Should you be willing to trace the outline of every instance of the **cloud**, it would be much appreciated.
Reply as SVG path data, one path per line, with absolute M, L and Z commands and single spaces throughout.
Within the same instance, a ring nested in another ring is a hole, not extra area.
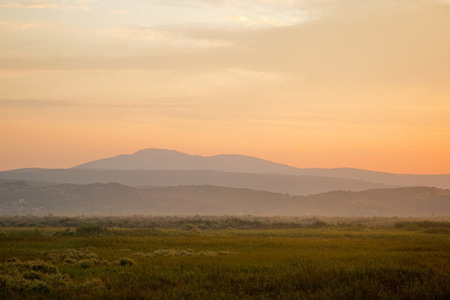
M 203 0 L 179 1 L 147 1 L 148 5 L 167 7 L 169 11 L 174 8 L 179 10 L 186 9 L 188 15 L 194 15 L 198 18 L 193 20 L 197 24 L 202 24 L 207 25 L 204 21 L 225 26 L 236 24 L 243 26 L 259 27 L 278 26 L 284 26 L 307 21 L 313 16 L 306 11 L 294 5 L 294 1 L 270 1 L 266 0 L 226 1 L 207 1 Z M 217 16 L 216 20 L 209 16 Z
M 47 25 L 40 23 L 21 23 L 10 21 L 0 21 L 0 28 L 3 27 L 7 29 L 12 31 L 25 30 L 30 30 L 40 28 L 44 28 L 48 27 Z
M 74 106 L 74 103 L 72 102 L 62 100 L 40 99 L 0 99 L 0 108 L 50 108 L 69 107 Z
M 160 32 L 143 27 L 130 27 L 128 28 L 118 28 L 110 29 L 114 36 L 115 35 L 123 38 L 140 39 L 146 40 L 149 41 L 154 41 L 167 39 L 167 35 L 164 34 Z
M 0 1 L 0 7 L 17 8 L 33 9 L 52 8 L 56 8 L 56 4 L 51 1 L 43 0 L 21 0 L 15 1 L 3 0 L 5 1 Z
M 189 5 L 210 5 L 233 6 L 252 5 L 259 4 L 257 5 L 266 4 L 274 4 L 279 6 L 282 5 L 291 5 L 296 1 L 290 0 L 148 0 L 145 2 L 149 3 L 161 5 L 174 5 L 178 6 Z
M 293 4 L 320 9 L 327 13 L 313 21 L 287 26 L 273 26 L 262 28 L 249 28 L 218 26 L 202 24 L 176 26 L 122 27 L 114 29 L 120 39 L 109 40 L 104 45 L 96 43 L 96 52 L 108 54 L 100 56 L 85 53 L 79 54 L 69 48 L 64 48 L 64 53 L 47 57 L 0 57 L 0 65 L 3 69 L 108 70 L 143 70 L 184 72 L 186 76 L 195 73 L 216 73 L 234 69 L 265 73 L 288 74 L 295 80 L 303 80 L 307 83 L 339 85 L 344 83 L 353 85 L 382 83 L 386 84 L 403 83 L 420 86 L 424 84 L 441 84 L 450 77 L 450 62 L 448 58 L 450 40 L 442 37 L 450 35 L 449 5 L 443 2 L 418 0 L 408 1 L 366 1 L 362 4 L 352 1 L 339 0 L 335 1 L 298 1 Z M 250 20 L 246 15 L 235 15 L 234 19 L 242 23 Z M 134 43 L 130 40 L 143 40 L 146 43 Z M 130 39 L 126 44 L 122 39 Z
M 229 16 L 225 19 L 233 22 L 241 23 L 245 23 L 249 22 L 249 19 L 247 17 L 240 15 L 232 15 L 234 16 Z
M 78 10 L 82 10 L 89 11 L 91 8 L 85 4 L 90 1 L 82 0 L 60 0 L 62 1 L 54 0 L 13 0 L 15 1 L 9 0 L 0 1 L 0 7 L 14 8 L 25 9 L 56 9 L 66 11 Z
M 193 109 L 198 103 L 199 99 L 186 97 L 181 98 L 173 97 L 160 97 L 156 98 L 149 98 L 138 101 L 103 102 L 93 102 L 73 101 L 49 99 L 0 99 L 0 108 L 28 108 L 32 109 L 49 108 L 100 108 L 122 109 L 126 108 L 168 110 Z

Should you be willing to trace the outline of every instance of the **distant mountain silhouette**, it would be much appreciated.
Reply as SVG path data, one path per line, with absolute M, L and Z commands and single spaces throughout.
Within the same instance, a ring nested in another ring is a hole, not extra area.
M 376 188 L 385 188 L 391 186 L 352 179 L 335 178 L 311 176 L 300 176 L 277 174 L 262 174 L 240 173 L 200 170 L 184 170 L 180 171 L 172 170 L 111 170 L 75 168 L 77 169 L 24 169 L 0 173 L 0 178 L 19 180 L 25 180 L 36 185 L 40 182 L 81 184 L 104 183 L 112 182 L 137 187 L 192 185 L 210 185 L 239 188 L 244 188 L 297 195 L 305 195 L 337 190 L 345 190 L 358 191 Z
M 331 192 L 308 196 L 296 196 L 252 190 L 210 186 L 181 186 L 175 187 L 135 188 L 117 184 L 101 184 L 79 185 L 67 184 L 43 187 L 29 185 L 22 181 L 0 181 L 0 215 L 46 215 L 50 213 L 58 215 L 130 215 L 134 214 L 145 215 L 239 215 L 246 214 L 272 216 L 304 216 L 308 215 L 337 216 L 429 216 L 435 215 L 450 216 L 450 190 L 424 187 L 417 187 L 386 189 L 376 189 L 358 192 L 341 191 Z
M 347 168 L 327 169 L 314 168 L 302 169 L 244 155 L 218 155 L 206 157 L 186 154 L 172 150 L 152 149 L 145 149 L 129 155 L 120 155 L 90 162 L 68 169 L 23 169 L 0 172 L 0 179 L 25 180 L 34 184 L 63 183 L 81 184 L 114 182 L 131 186 L 167 186 L 190 185 L 212 185 L 239 188 L 245 188 L 296 195 L 305 195 L 340 190 L 358 191 L 377 188 L 408 186 L 426 186 L 450 189 L 450 174 L 438 175 L 426 175 L 394 174 Z
M 154 149 L 145 149 L 129 155 L 119 155 L 114 157 L 102 159 L 90 162 L 74 167 L 77 169 L 92 169 L 115 170 L 211 170 L 227 172 L 256 173 L 270 173 L 281 174 L 298 175 L 298 168 L 280 164 L 249 156 L 239 155 L 218 155 L 206 157 L 197 155 L 191 155 L 172 150 Z
M 425 186 L 436 187 L 446 189 L 450 189 L 450 174 L 398 174 L 382 172 L 378 172 L 358 169 L 349 168 L 321 169 L 317 168 L 315 169 L 301 169 L 303 175 L 308 175 L 312 176 L 340 178 L 358 179 L 375 183 L 394 185 L 399 186 Z
M 384 185 L 397 186 L 432 186 L 442 188 L 450 188 L 450 174 L 436 175 L 426 175 L 396 174 L 348 168 L 325 169 L 321 168 L 311 168 L 303 169 L 276 163 L 254 157 L 242 155 L 219 155 L 206 157 L 195 155 L 191 155 L 171 150 L 153 149 L 145 149 L 129 155 L 122 155 L 86 163 L 75 167 L 75 169 L 131 170 L 211 170 L 227 172 L 270 174 L 298 175 L 360 180 Z

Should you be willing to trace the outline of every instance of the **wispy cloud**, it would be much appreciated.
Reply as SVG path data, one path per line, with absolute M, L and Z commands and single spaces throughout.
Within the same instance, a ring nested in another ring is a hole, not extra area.
M 67 101 L 62 100 L 42 99 L 0 99 L 0 108 L 46 108 L 67 107 L 74 106 L 75 103 Z
M 300 1 L 292 0 L 147 0 L 146 2 L 155 4 L 164 5 L 211 5 L 232 6 L 251 5 L 260 4 L 258 5 L 264 4 L 285 5 L 291 5 L 294 3 Z
M 105 108 L 118 109 L 131 108 L 135 109 L 168 110 L 193 109 L 199 105 L 200 99 L 187 97 L 182 98 L 172 97 L 160 97 L 156 98 L 149 98 L 137 101 L 104 102 L 71 101 L 56 99 L 0 99 L 0 108 L 23 108 L 30 109 L 53 108 Z
M 10 21 L 0 21 L 0 28 L 2 27 L 12 31 L 25 30 L 30 30 L 40 28 L 44 28 L 48 27 L 48 26 L 42 23 L 22 23 Z
M 52 8 L 56 8 L 56 4 L 51 1 L 43 0 L 19 0 L 15 1 L 7 0 L 3 0 L 5 1 L 0 1 L 0 7 L 18 8 L 33 9 Z
M 4 0 L 0 2 L 0 7 L 16 8 L 27 9 L 57 9 L 65 11 L 80 10 L 85 10 L 87 11 L 91 9 L 88 5 L 85 5 L 90 1 L 82 0 L 48 0 Z
M 299 17 L 297 18 L 292 17 L 290 18 L 277 17 L 259 16 L 232 15 L 225 18 L 224 17 L 224 21 L 228 23 L 232 23 L 255 29 L 267 27 L 274 27 L 291 26 L 299 23 L 303 21 L 309 21 L 314 19 L 306 16 L 303 19 Z
M 177 49 L 184 49 L 183 51 L 195 49 L 199 50 L 217 47 L 226 47 L 231 45 L 229 39 L 228 41 L 210 34 L 197 34 L 196 32 L 204 30 L 204 26 L 190 25 L 192 26 L 166 26 L 146 27 L 140 26 L 112 28 L 108 29 L 111 35 L 117 38 L 146 42 L 151 44 L 153 52 L 159 52 L 159 49 L 166 49 L 166 51 L 172 52 Z M 213 28 L 212 31 L 216 31 Z
M 134 26 L 136 27 L 118 28 L 114 28 L 110 29 L 110 32 L 115 36 L 123 38 L 128 38 L 142 40 L 152 41 L 156 41 L 167 40 L 168 38 L 167 34 L 162 33 L 162 32 L 143 27 L 138 27 Z

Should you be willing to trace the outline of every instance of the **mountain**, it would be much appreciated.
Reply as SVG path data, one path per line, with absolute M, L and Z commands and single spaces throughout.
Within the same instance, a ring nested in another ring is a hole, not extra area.
M 191 155 L 172 150 L 154 149 L 145 149 L 129 155 L 119 155 L 114 157 L 102 159 L 90 162 L 74 167 L 76 169 L 91 169 L 114 170 L 212 170 L 225 172 L 250 173 L 271 173 L 278 174 L 299 175 L 297 168 L 268 161 L 250 156 L 238 155 L 218 155 L 206 157 L 197 155 Z
M 69 169 L 23 169 L 0 172 L 0 179 L 21 180 L 38 183 L 70 183 L 75 184 L 104 183 L 114 182 L 131 186 L 167 186 L 190 185 L 212 185 L 239 188 L 246 188 L 297 195 L 305 195 L 340 190 L 360 191 L 369 189 L 406 186 L 426 186 L 450 189 L 450 174 L 438 175 L 428 175 L 394 174 L 347 168 L 329 169 L 312 168 L 308 169 L 301 169 L 253 157 L 241 155 L 219 155 L 206 157 L 202 156 L 185 154 L 177 151 L 157 149 L 144 149 L 133 154 L 121 155 L 89 162 Z
M 113 182 L 136 187 L 192 185 L 211 185 L 238 188 L 244 188 L 297 195 L 305 195 L 337 190 L 347 190 L 358 191 L 376 188 L 386 188 L 391 186 L 352 179 L 294 175 L 237 173 L 202 170 L 111 170 L 74 168 L 75 169 L 26 169 L 4 172 L 0 172 L 0 178 L 16 180 L 23 180 L 34 183 L 38 182 L 84 184 L 101 183 L 108 183 Z
M 394 174 L 346 168 L 332 169 L 301 169 L 244 155 L 219 155 L 207 157 L 190 155 L 174 151 L 155 149 L 145 149 L 132 154 L 113 157 L 90 162 L 68 169 L 23 169 L 0 172 L 0 215 L 32 214 L 45 215 L 49 213 L 63 215 L 125 215 L 136 214 L 167 215 L 237 215 L 241 214 L 298 216 L 303 215 L 348 216 L 413 216 L 450 215 L 450 175 L 426 175 Z
M 398 186 L 425 186 L 436 187 L 446 189 L 450 189 L 450 174 L 429 174 L 425 175 L 415 174 L 398 174 L 357 169 L 348 168 L 322 169 L 316 168 L 318 169 L 302 169 L 302 174 L 306 175 L 324 177 L 341 178 L 358 179 L 375 183 L 395 185 Z
M 90 162 L 74 167 L 76 169 L 131 170 L 210 170 L 239 173 L 276 174 L 311 176 L 359 180 L 383 185 L 400 186 L 432 186 L 441 188 L 450 189 L 450 174 L 433 175 L 396 174 L 348 168 L 325 169 L 319 168 L 309 168 L 303 169 L 276 163 L 254 157 L 241 155 L 219 155 L 206 157 L 195 155 L 189 155 L 175 151 L 158 149 L 145 149 L 132 154 L 113 157 Z
M 210 186 L 183 186 L 173 187 L 135 188 L 113 183 L 81 185 L 67 184 L 43 187 L 30 185 L 22 181 L 1 181 L 0 186 L 0 215 L 46 215 L 50 213 L 58 215 L 130 215 L 134 214 L 145 215 L 240 215 L 245 214 L 275 216 L 302 216 L 311 215 L 334 216 L 428 216 L 437 215 L 450 216 L 450 190 L 425 187 L 416 187 L 385 189 L 374 189 L 360 192 L 338 191 L 306 196 L 292 196 L 284 194 L 252 190 Z

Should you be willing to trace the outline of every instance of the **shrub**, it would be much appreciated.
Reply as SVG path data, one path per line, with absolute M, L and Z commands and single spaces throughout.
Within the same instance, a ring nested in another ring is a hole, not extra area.
M 93 278 L 93 279 L 82 283 L 78 285 L 74 286 L 74 290 L 79 291 L 89 292 L 93 291 L 97 291 L 97 292 L 105 289 L 105 285 L 102 280 L 97 278 Z
M 44 254 L 45 257 L 50 260 L 54 263 L 63 263 L 68 265 L 77 263 L 83 268 L 87 268 L 94 265 L 99 265 L 102 261 L 97 255 L 96 253 L 88 251 L 91 249 L 83 249 L 80 251 L 73 249 L 62 249 L 60 250 L 52 250 Z
M 50 263 L 38 260 L 22 262 L 14 258 L 7 261 L 3 266 L 2 278 L 1 280 L 5 290 L 11 292 L 19 292 L 23 294 L 39 294 L 48 293 L 50 289 L 58 286 L 65 285 L 68 279 L 66 276 L 62 276 L 57 267 Z
M 326 223 L 322 221 L 316 220 L 318 221 L 314 221 L 310 226 L 312 228 L 326 228 L 328 226 L 327 223 Z
M 100 235 L 105 234 L 107 233 L 107 229 L 99 225 L 95 224 L 84 224 L 77 228 L 76 233 L 78 235 Z
M 187 231 L 195 232 L 196 233 L 200 233 L 201 231 L 202 230 L 198 228 L 195 224 L 189 223 L 185 225 L 187 226 L 185 227 Z
M 45 274 L 55 274 L 59 272 L 57 268 L 52 264 L 47 263 L 42 261 L 34 261 L 36 262 L 29 263 L 29 267 L 31 270 Z
M 421 229 L 440 228 L 445 228 L 450 229 L 450 222 L 443 222 L 423 221 L 414 221 L 410 222 L 399 222 L 395 224 L 395 228 L 399 229 L 403 229 L 413 231 Z
M 135 264 L 136 263 L 132 260 L 128 258 L 122 258 L 119 262 L 120 266 L 131 266 Z
M 51 263 L 40 260 L 25 261 L 21 261 L 15 258 L 9 258 L 6 263 L 0 265 L 0 299 L 31 299 L 60 298 L 57 293 L 70 293 L 73 291 L 80 291 L 91 294 L 96 293 L 101 293 L 105 287 L 104 283 L 99 279 L 93 278 L 89 281 L 85 281 L 80 283 L 76 283 L 67 275 L 61 274 L 57 267 Z
M 67 228 L 67 229 L 59 231 L 57 231 L 52 235 L 55 236 L 71 236 L 75 235 L 75 232 L 72 232 L 70 228 Z
M 426 229 L 423 231 L 424 233 L 435 234 L 450 234 L 450 230 L 449 228 L 441 227 L 437 227 L 433 228 L 430 228 Z

